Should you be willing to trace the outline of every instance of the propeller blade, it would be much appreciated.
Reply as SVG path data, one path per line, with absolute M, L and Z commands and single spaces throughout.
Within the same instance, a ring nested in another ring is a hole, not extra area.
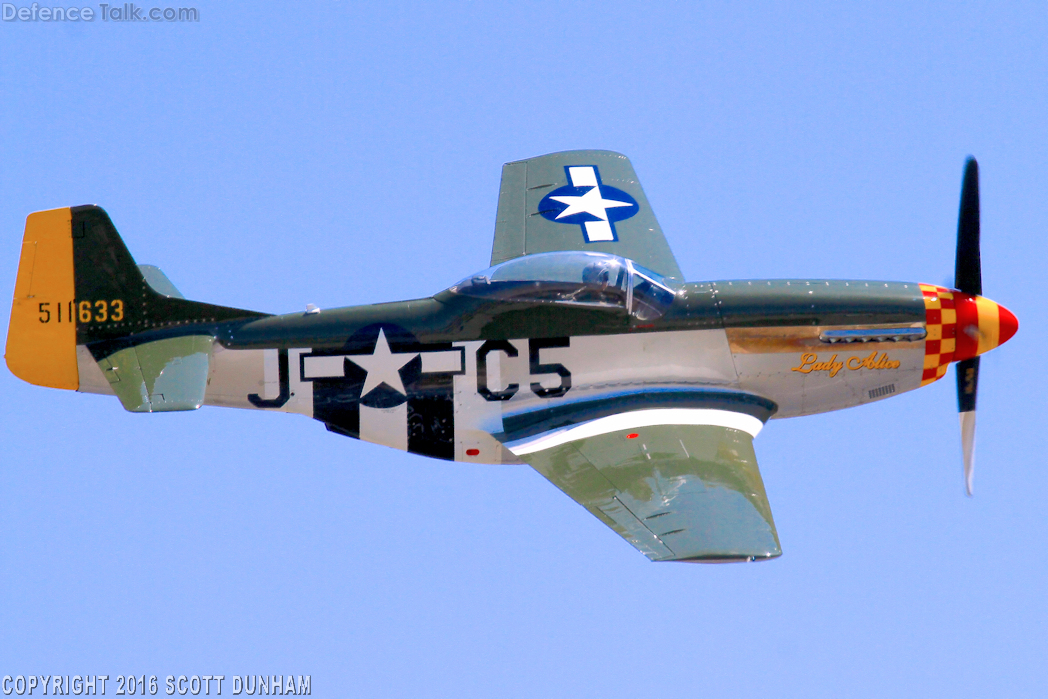
M 981 296 L 982 286 L 980 244 L 980 205 L 979 198 L 978 165 L 974 157 L 969 156 L 966 162 L 963 180 L 958 223 L 958 234 L 955 270 L 955 288 L 964 293 Z M 979 356 L 958 362 L 956 372 L 966 494 L 972 497 L 973 490 L 974 452 Z
M 976 417 L 976 403 L 979 367 L 980 357 L 974 357 L 957 363 L 956 370 L 958 401 L 962 441 L 963 461 L 966 491 L 968 496 L 973 496 L 974 449 Z
M 963 292 L 974 295 L 982 295 L 981 259 L 980 254 L 980 220 L 978 164 L 974 157 L 969 157 L 966 162 L 963 180 L 958 225 L 958 236 L 955 271 L 955 288 Z

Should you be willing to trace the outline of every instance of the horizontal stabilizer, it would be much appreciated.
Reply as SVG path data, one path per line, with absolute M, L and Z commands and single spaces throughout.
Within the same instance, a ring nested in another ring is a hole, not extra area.
M 184 295 L 178 290 L 160 268 L 153 265 L 139 264 L 138 267 L 146 282 L 152 290 L 164 296 L 174 298 L 185 299 Z
M 98 363 L 110 385 L 125 409 L 131 412 L 160 412 L 193 410 L 202 406 L 205 396 L 213 337 L 195 335 L 169 338 L 145 343 L 119 350 L 99 359 Z

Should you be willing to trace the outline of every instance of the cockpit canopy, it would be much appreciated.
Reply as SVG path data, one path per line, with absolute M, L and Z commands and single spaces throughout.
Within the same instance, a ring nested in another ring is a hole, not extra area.
M 449 289 L 453 293 L 502 301 L 552 303 L 566 305 L 627 310 L 640 320 L 652 320 L 663 315 L 675 296 L 675 291 L 664 277 L 625 258 L 605 253 L 574 251 L 562 251 L 528 255 L 507 261 L 464 279 Z

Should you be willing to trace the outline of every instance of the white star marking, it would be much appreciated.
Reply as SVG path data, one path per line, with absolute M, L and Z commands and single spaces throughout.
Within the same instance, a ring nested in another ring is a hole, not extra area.
M 558 220 L 565 217 L 580 213 L 588 213 L 604 221 L 608 221 L 606 209 L 633 205 L 627 202 L 603 199 L 598 187 L 594 186 L 582 196 L 561 196 L 549 197 L 554 200 L 569 205 L 557 216 Z
M 401 368 L 416 357 L 420 353 L 392 353 L 384 334 L 384 330 L 380 329 L 373 355 L 347 355 L 348 359 L 367 371 L 367 376 L 361 394 L 361 399 L 384 382 L 389 386 L 403 395 L 407 395 L 399 372 Z

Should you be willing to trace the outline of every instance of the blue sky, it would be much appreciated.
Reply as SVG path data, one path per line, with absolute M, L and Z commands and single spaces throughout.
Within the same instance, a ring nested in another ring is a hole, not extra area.
M 975 499 L 964 497 L 953 376 L 922 390 L 849 411 L 770 423 L 755 444 L 785 554 L 773 563 L 727 566 L 654 565 L 527 467 L 476 466 L 432 461 L 339 437 L 300 417 L 208 408 L 186 414 L 132 415 L 110 398 L 32 387 L 0 371 L 0 674 L 310 674 L 315 696 L 454 697 L 1045 696 L 1048 647 L 1048 527 L 1044 358 L 1048 195 L 1048 12 L 1043 3 L 802 3 L 353 3 L 207 4 L 193 24 L 0 23 L 0 289 L 12 290 L 25 215 L 36 210 L 95 202 L 107 209 L 138 262 L 159 265 L 188 298 L 275 313 L 427 296 L 488 264 L 501 163 L 557 150 L 602 147 L 629 154 L 688 280 L 776 277 L 861 278 L 950 283 L 962 166 L 969 152 L 980 158 L 982 181 L 984 290 L 1019 316 L 1020 334 L 982 362 Z

